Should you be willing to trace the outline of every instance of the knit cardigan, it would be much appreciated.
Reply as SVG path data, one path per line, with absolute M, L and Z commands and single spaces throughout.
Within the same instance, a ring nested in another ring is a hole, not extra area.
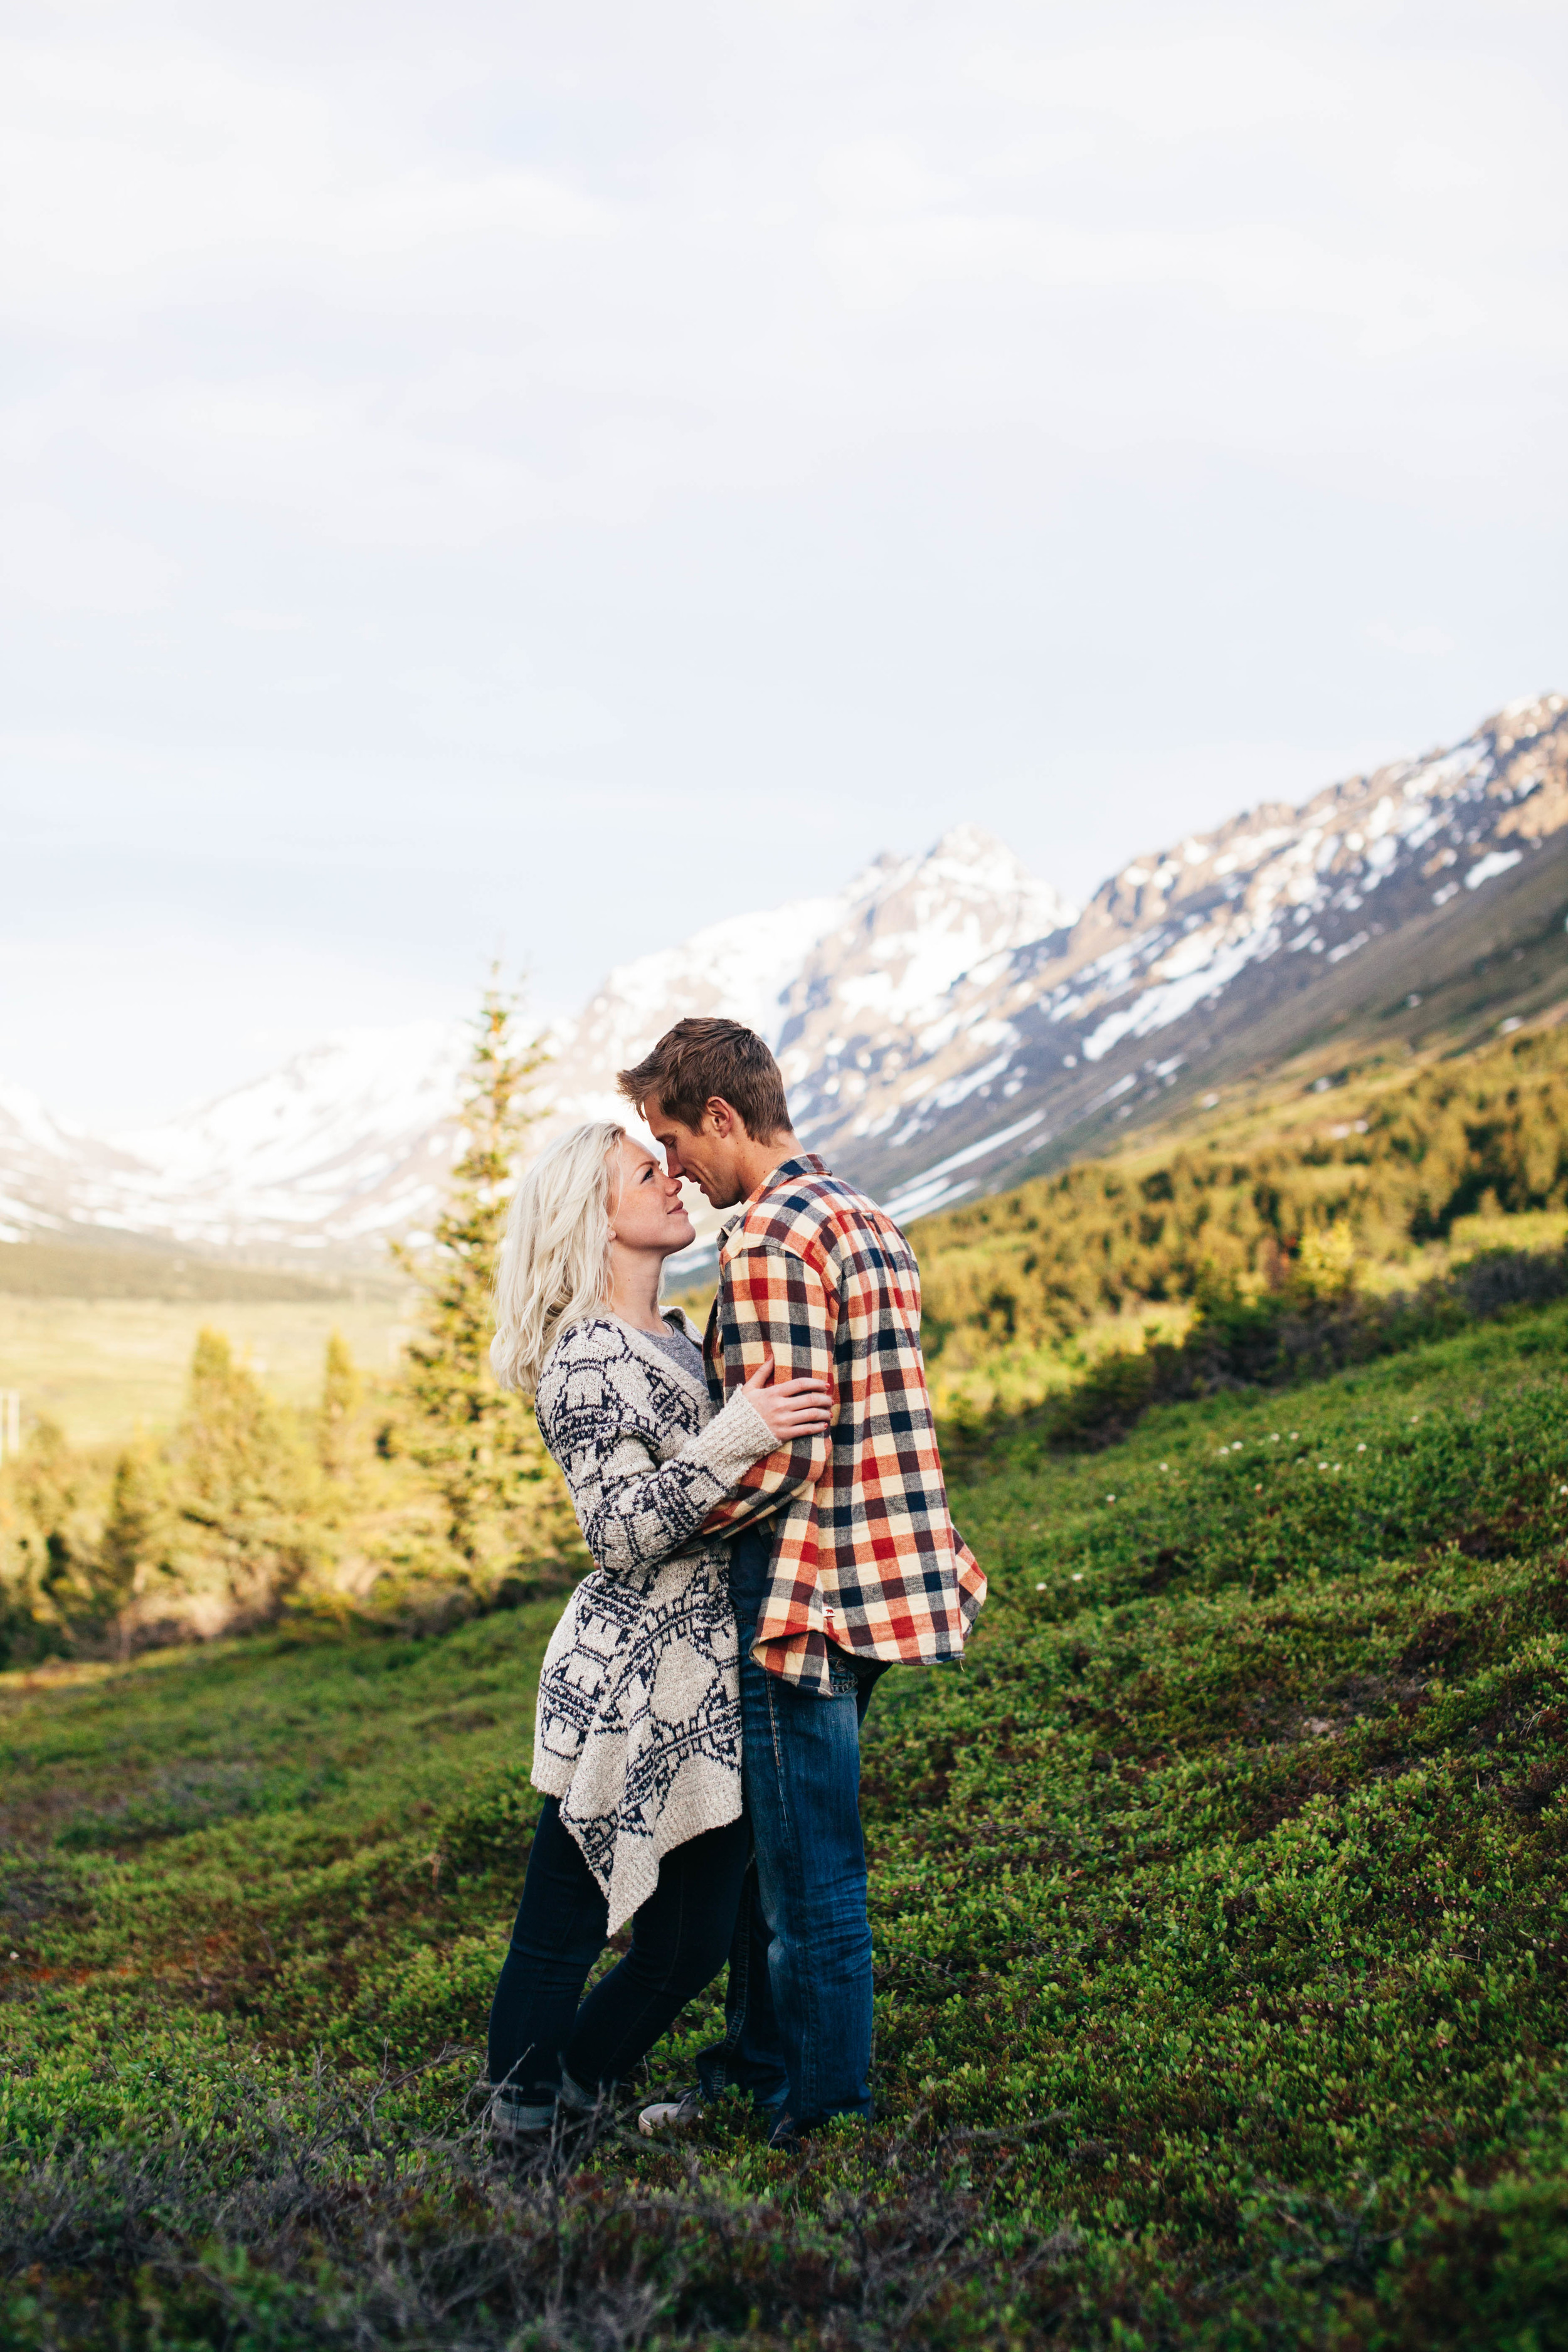
M 545 1652 L 537 1700 L 532 1784 L 559 1801 L 561 1816 L 605 1895 L 612 1935 L 654 1890 L 662 1856 L 695 1835 L 734 1821 L 742 1811 L 741 1725 L 736 1631 L 728 1590 L 726 1544 L 699 1535 L 702 1520 L 775 1442 L 749 1401 L 740 1391 L 718 1411 L 700 1378 L 682 1370 L 651 1336 L 606 1313 L 573 1326 L 552 1345 L 541 1374 L 534 1401 L 541 1433 L 564 1476 L 595 1566 L 575 1590 Z M 668 1319 L 699 1339 L 678 1309 Z

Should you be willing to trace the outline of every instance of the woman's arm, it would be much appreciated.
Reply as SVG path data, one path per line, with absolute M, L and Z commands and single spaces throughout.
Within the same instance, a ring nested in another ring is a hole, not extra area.
M 646 1432 L 622 1406 L 603 1367 L 579 1360 L 559 1366 L 542 1381 L 537 1405 L 542 1433 L 566 1479 L 585 1541 L 598 1568 L 615 1575 L 651 1567 L 689 1544 L 716 1504 L 735 1488 L 754 1463 L 791 1439 L 795 1428 L 824 1416 L 826 1406 L 793 1383 L 781 1391 L 770 1391 L 771 1367 L 739 1390 L 706 1428 L 689 1437 L 676 1454 L 658 1462 Z

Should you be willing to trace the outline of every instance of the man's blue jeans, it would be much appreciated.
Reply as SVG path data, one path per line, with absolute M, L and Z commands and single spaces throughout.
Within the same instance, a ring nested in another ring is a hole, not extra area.
M 867 1874 L 858 1810 L 859 1730 L 880 1666 L 836 1653 L 830 1697 L 804 1693 L 751 1662 L 749 1652 L 768 1580 L 771 1543 L 767 1534 L 747 1530 L 731 1547 L 731 1587 L 740 1645 L 744 1802 L 753 1842 L 753 1861 L 744 1882 L 731 1953 L 724 2038 L 698 2059 L 702 2089 L 710 2098 L 731 2084 L 743 2089 L 775 2119 L 786 2114 L 800 2126 L 842 2114 L 868 2116 L 872 2020 L 872 1946 L 867 1913 Z

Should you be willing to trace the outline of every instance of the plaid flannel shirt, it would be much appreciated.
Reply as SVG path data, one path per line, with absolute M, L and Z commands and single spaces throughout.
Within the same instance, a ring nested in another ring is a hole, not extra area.
M 744 1382 L 772 1349 L 778 1380 L 814 1375 L 828 1381 L 835 1405 L 830 1432 L 765 1457 L 746 1473 L 738 1491 L 707 1516 L 704 1532 L 731 1533 L 771 1514 L 774 1525 L 771 1580 L 751 1654 L 758 1663 L 791 1683 L 828 1694 L 830 1644 L 868 1659 L 931 1663 L 957 1656 L 987 1591 L 984 1573 L 952 1526 L 920 1344 L 920 1278 L 913 1254 L 892 1220 L 809 1154 L 778 1166 L 725 1232 L 720 1253 L 721 1282 L 703 1343 L 710 1389 L 717 1401 Z

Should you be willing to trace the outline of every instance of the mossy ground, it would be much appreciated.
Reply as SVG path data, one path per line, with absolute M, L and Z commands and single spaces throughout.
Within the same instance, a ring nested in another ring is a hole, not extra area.
M 875 2128 L 838 2127 L 798 2158 L 771 2154 L 728 2108 L 679 2151 L 647 2146 L 615 2121 L 524 2175 L 492 2157 L 466 2105 L 533 1807 L 525 1775 L 531 1693 L 553 1604 L 485 1618 L 441 1636 L 278 1636 L 4 1684 L 1 2024 L 11 2337 L 21 2345 L 1278 2345 L 1544 2347 L 1568 2341 L 1568 1308 L 1523 1313 L 1320 1385 L 1154 1411 L 1124 1445 L 1063 1463 L 1020 1433 L 973 1457 L 955 1502 L 994 1592 L 963 1668 L 890 1674 L 868 1721 L 864 1788 L 879 1969 Z M 652 2079 L 682 2081 L 710 2003 L 655 2055 Z

